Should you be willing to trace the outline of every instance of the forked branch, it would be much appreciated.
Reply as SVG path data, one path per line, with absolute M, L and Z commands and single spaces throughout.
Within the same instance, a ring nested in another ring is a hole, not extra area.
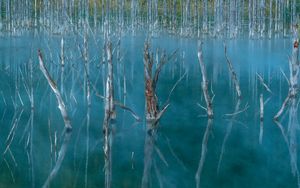
M 64 121 L 65 126 L 67 129 L 68 130 L 72 130 L 72 128 L 70 120 L 67 112 L 66 107 L 63 100 L 60 92 L 55 82 L 50 75 L 49 72 L 46 67 L 44 63 L 43 57 L 41 52 L 39 49 L 38 51 L 39 65 L 40 69 L 47 80 L 49 85 L 54 93 L 56 97 L 58 103 L 58 107 L 60 111 Z

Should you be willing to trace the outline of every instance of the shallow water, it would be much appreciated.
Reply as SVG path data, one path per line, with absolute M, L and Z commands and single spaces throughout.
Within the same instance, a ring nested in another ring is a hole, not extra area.
M 114 55 L 115 75 L 115 98 L 134 110 L 144 121 L 136 122 L 128 112 L 118 109 L 117 118 L 113 125 L 112 148 L 112 187 L 139 187 L 147 183 L 149 187 L 250 187 L 298 187 L 298 136 L 299 131 L 297 118 L 288 112 L 283 119 L 281 125 L 274 123 L 273 118 L 287 94 L 288 85 L 280 72 L 280 68 L 288 74 L 288 55 L 291 50 L 291 39 L 258 40 L 240 39 L 227 41 L 228 55 L 239 77 L 243 97 L 239 103 L 228 70 L 224 54 L 223 41 L 216 39 L 203 40 L 204 61 L 207 65 L 207 73 L 213 89 L 215 118 L 210 122 L 202 115 L 206 113 L 196 103 L 205 104 L 201 88 L 201 73 L 197 58 L 197 40 L 193 38 L 179 38 L 175 36 L 161 35 L 151 40 L 153 52 L 156 48 L 165 49 L 168 53 L 178 49 L 176 58 L 167 64 L 161 74 L 158 87 L 158 96 L 162 106 L 165 102 L 174 83 L 187 71 L 187 76 L 182 80 L 172 94 L 170 101 L 171 105 L 161 120 L 157 133 L 151 136 L 146 131 L 144 111 L 143 49 L 145 38 L 143 34 L 132 35 L 128 34 L 121 37 L 121 63 L 116 63 L 116 51 Z M 44 55 L 46 64 L 61 90 L 71 118 L 73 129 L 64 160 L 57 174 L 51 182 L 51 187 L 104 187 L 104 166 L 102 124 L 104 115 L 102 99 L 96 96 L 93 90 L 91 108 L 87 107 L 83 86 L 83 61 L 77 44 L 82 44 L 83 39 L 77 36 L 65 36 L 65 52 L 66 62 L 63 83 L 61 79 L 61 70 L 59 64 L 60 42 L 61 36 L 34 33 L 16 37 L 3 35 L 0 39 L 0 87 L 1 91 L 0 110 L 0 122 L 1 126 L 0 137 L 1 164 L 0 171 L 0 187 L 42 187 L 54 165 L 63 142 L 63 120 L 58 109 L 55 97 L 38 67 L 37 49 L 41 49 Z M 91 80 L 98 92 L 103 93 L 102 39 L 89 37 L 89 55 L 91 71 Z M 30 102 L 23 83 L 30 84 L 30 58 L 33 63 L 33 81 L 35 108 L 31 110 Z M 259 120 L 259 97 L 263 92 L 265 103 L 265 117 L 262 124 Z M 274 93 L 270 94 L 263 89 L 256 77 L 256 73 L 261 74 Z M 127 95 L 123 95 L 123 66 L 125 67 L 126 87 Z M 249 108 L 233 117 L 224 115 L 245 109 L 249 104 Z M 117 40 L 113 39 L 113 45 L 116 46 Z M 90 118 L 89 124 L 87 118 L 88 114 Z M 195 178 L 197 171 L 199 179 Z

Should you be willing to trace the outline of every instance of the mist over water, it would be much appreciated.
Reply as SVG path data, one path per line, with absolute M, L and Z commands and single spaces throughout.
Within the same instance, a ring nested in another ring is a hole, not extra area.
M 154 188 L 158 187 L 175 188 L 265 188 L 300 187 L 299 163 L 298 159 L 299 149 L 299 111 L 299 33 L 298 28 L 300 4 L 295 0 L 282 1 L 264 0 L 201 1 L 191 0 L 146 0 L 111 0 L 53 1 L 31 0 L 18 1 L 0 0 L 0 187 L 25 188 L 46 187 L 57 187 Z

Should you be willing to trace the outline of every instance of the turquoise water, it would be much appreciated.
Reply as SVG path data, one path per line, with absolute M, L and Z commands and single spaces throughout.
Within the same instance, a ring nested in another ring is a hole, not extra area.
M 299 133 L 297 117 L 288 111 L 279 125 L 272 121 L 286 95 L 288 86 L 280 71 L 281 68 L 288 76 L 288 56 L 291 51 L 291 39 L 258 40 L 240 39 L 227 41 L 228 55 L 231 60 L 239 78 L 243 97 L 239 103 L 229 74 L 224 54 L 223 40 L 211 39 L 203 41 L 204 61 L 207 65 L 207 74 L 215 95 L 213 105 L 216 117 L 210 122 L 202 115 L 206 113 L 196 103 L 205 104 L 201 88 L 201 75 L 197 57 L 197 38 L 180 38 L 163 34 L 151 39 L 151 47 L 155 53 L 156 48 L 164 49 L 169 53 L 177 49 L 176 58 L 167 64 L 162 71 L 158 86 L 158 96 L 161 106 L 165 102 L 174 83 L 187 71 L 187 74 L 174 91 L 170 100 L 171 105 L 161 120 L 157 132 L 152 135 L 147 134 L 144 113 L 144 103 L 143 49 L 145 36 L 141 34 L 134 36 L 128 34 L 121 37 L 121 63 L 116 61 L 116 50 L 114 54 L 115 76 L 115 97 L 132 109 L 142 118 L 143 122 L 136 122 L 128 112 L 117 108 L 117 118 L 112 127 L 112 187 L 225 187 L 256 187 L 299 187 L 297 168 L 299 164 L 297 160 Z M 59 170 L 50 183 L 50 187 L 104 187 L 104 166 L 102 124 L 104 113 L 103 101 L 92 92 L 92 105 L 88 109 L 83 88 L 83 60 L 78 49 L 78 44 L 83 45 L 83 39 L 78 36 L 65 36 L 65 67 L 63 83 L 61 79 L 61 69 L 59 65 L 60 42 L 61 36 L 55 35 L 29 33 L 21 36 L 8 36 L 4 35 L 0 37 L 0 87 L 1 91 L 0 108 L 0 150 L 1 154 L 0 173 L 0 187 L 40 187 L 44 184 L 54 165 L 63 142 L 63 120 L 58 109 L 55 97 L 38 67 L 37 50 L 41 49 L 44 55 L 46 65 L 61 90 L 63 86 L 63 95 L 71 120 L 73 128 L 70 139 L 66 144 L 66 153 Z M 90 78 L 99 93 L 103 93 L 102 37 L 89 37 Z M 30 84 L 30 58 L 33 63 L 33 85 L 35 108 L 31 110 L 29 98 L 23 83 Z M 259 120 L 259 96 L 263 93 L 265 102 L 265 117 L 262 124 Z M 261 74 L 274 93 L 270 94 L 263 89 L 256 77 L 256 73 Z M 123 95 L 124 69 L 127 95 Z M 225 116 L 239 110 L 244 111 L 235 116 Z M 113 44 L 116 48 L 117 39 L 113 39 Z M 196 181 L 197 170 L 200 181 Z M 86 118 L 90 115 L 89 124 Z

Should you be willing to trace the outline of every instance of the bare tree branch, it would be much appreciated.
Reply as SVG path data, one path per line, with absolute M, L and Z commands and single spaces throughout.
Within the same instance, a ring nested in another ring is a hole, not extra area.
M 256 74 L 261 84 L 268 92 L 272 94 L 272 93 L 271 89 L 267 86 L 267 83 L 266 85 L 261 75 L 257 73 Z
M 49 85 L 54 93 L 56 97 L 58 103 L 58 107 L 60 111 L 64 121 L 65 127 L 70 130 L 72 130 L 71 122 L 70 121 L 65 105 L 63 100 L 61 96 L 61 94 L 58 88 L 57 87 L 56 83 L 54 81 L 51 77 L 46 67 L 45 67 L 41 51 L 39 50 L 38 49 L 38 53 L 40 69 L 47 80 Z
M 239 82 L 236 74 L 232 64 L 227 55 L 227 48 L 225 42 L 224 44 L 224 48 L 225 56 L 227 63 L 230 74 L 231 72 L 231 77 L 234 83 L 238 98 L 241 98 L 242 94 L 240 88 Z

